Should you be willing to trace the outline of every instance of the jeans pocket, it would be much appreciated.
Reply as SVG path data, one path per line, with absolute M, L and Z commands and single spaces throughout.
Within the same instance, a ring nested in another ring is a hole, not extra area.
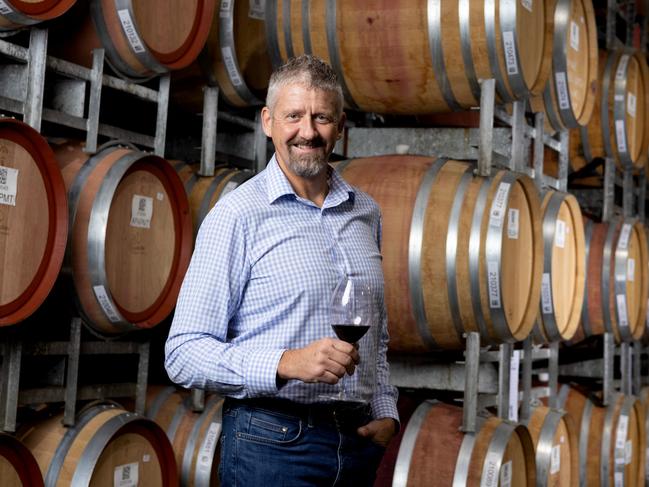
M 302 433 L 302 421 L 296 417 L 270 411 L 259 409 L 252 409 L 246 419 L 245 424 L 240 423 L 240 427 L 237 432 L 237 438 L 254 442 L 280 445 L 292 443 L 299 439 Z

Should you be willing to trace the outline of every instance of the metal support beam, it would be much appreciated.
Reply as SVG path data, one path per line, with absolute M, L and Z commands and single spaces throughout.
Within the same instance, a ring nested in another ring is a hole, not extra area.
M 620 347 L 620 365 L 621 387 L 621 392 L 626 395 L 632 395 L 632 350 L 629 343 L 622 343 Z
M 203 91 L 204 97 L 203 103 L 202 136 L 201 158 L 200 167 L 198 173 L 202 176 L 214 176 L 215 172 L 216 150 L 217 129 L 218 115 L 218 101 L 219 91 L 218 87 L 205 86 Z
M 76 410 L 76 404 L 78 388 L 78 378 L 81 332 L 82 323 L 80 318 L 76 317 L 72 319 L 70 333 L 70 341 L 68 342 L 67 357 L 67 374 L 65 386 L 65 403 L 63 423 L 66 426 L 73 426 L 75 422 Z
M 641 373 L 642 375 L 641 364 L 642 344 L 639 342 L 633 342 L 632 358 L 632 362 L 633 390 L 632 392 L 635 396 L 640 397 L 640 393 L 642 386 L 642 380 Z
M 25 99 L 23 112 L 24 116 L 23 121 L 40 133 L 41 126 L 45 80 L 45 73 L 47 53 L 47 45 L 48 33 L 46 29 L 32 28 L 30 32 L 30 46 L 28 52 L 28 75 L 27 94 Z
M 548 363 L 548 376 L 549 374 L 548 387 L 550 392 L 548 402 L 550 408 L 558 408 L 557 400 L 559 367 L 559 342 L 550 342 L 549 347 L 550 355 Z
M 499 381 L 498 404 L 498 416 L 503 419 L 509 419 L 509 411 L 510 407 L 509 398 L 511 357 L 513 348 L 512 344 L 506 343 L 499 346 L 500 359 L 499 362 Z
M 534 114 L 535 134 L 533 145 L 533 155 L 534 177 L 534 181 L 538 191 L 541 192 L 544 186 L 544 143 L 543 139 L 544 129 L 544 121 L 545 115 L 542 111 Z
M 647 181 L 646 172 L 644 168 L 640 170 L 638 185 L 638 189 L 637 200 L 638 201 L 637 208 L 637 212 L 639 220 L 643 223 L 645 222 L 645 216 L 646 194 Z
M 99 128 L 99 120 L 101 101 L 102 86 L 104 59 L 105 54 L 104 49 L 93 49 L 93 62 L 90 80 L 90 94 L 87 123 L 86 126 L 87 133 L 86 134 L 85 152 L 93 154 L 97 151 L 97 140 Z
M 200 389 L 191 389 L 191 407 L 192 411 L 197 412 L 202 412 L 205 407 L 205 391 Z
M 9 339 L 3 345 L 3 357 L 0 388 L 0 419 L 2 422 L 2 430 L 6 432 L 15 432 L 20 378 L 22 351 L 22 344 L 19 340 Z
M 493 128 L 495 95 L 495 79 L 487 79 L 480 82 L 481 88 L 480 111 L 480 139 L 477 175 L 485 177 L 490 176 L 492 163 L 493 141 Z
M 604 334 L 604 363 L 603 386 L 603 405 L 609 405 L 612 399 L 613 391 L 615 348 L 614 338 L 612 333 L 608 332 Z
M 532 337 L 525 338 L 523 345 L 523 355 L 522 378 L 523 394 L 519 420 L 525 423 L 531 416 L 531 403 L 532 399 L 531 395 L 532 385 L 532 364 L 533 360 L 532 353 Z
M 480 358 L 480 335 L 476 332 L 470 332 L 467 336 L 466 340 L 465 363 L 465 383 L 464 394 L 462 431 L 466 433 L 475 433 L 476 427 L 478 400 L 478 378 Z
M 613 216 L 615 189 L 615 161 L 611 158 L 605 158 L 604 173 L 604 184 L 603 188 L 604 192 L 603 198 L 602 221 L 607 222 L 611 220 Z
M 625 218 L 629 218 L 633 217 L 635 213 L 634 206 L 634 201 L 635 197 L 634 190 L 633 171 L 631 167 L 626 167 L 623 174 L 623 214 Z
M 515 101 L 513 104 L 512 127 L 512 143 L 509 169 L 513 171 L 524 172 L 527 166 L 527 162 L 524 151 L 525 144 L 523 127 L 525 124 L 525 101 Z
M 136 389 L 135 396 L 135 411 L 137 414 L 144 415 L 146 406 L 146 395 L 148 379 L 150 348 L 149 342 L 146 342 L 139 345 L 139 358 Z
M 559 131 L 559 139 L 560 145 L 558 169 L 558 190 L 565 192 L 567 191 L 568 170 L 569 164 L 569 134 L 567 130 Z

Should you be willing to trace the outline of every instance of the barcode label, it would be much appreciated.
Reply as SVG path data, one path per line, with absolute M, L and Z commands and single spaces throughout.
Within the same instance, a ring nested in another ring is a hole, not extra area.
M 631 117 L 635 118 L 636 116 L 636 96 L 631 92 L 628 93 L 627 102 L 627 111 Z
M 625 445 L 625 465 L 626 465 L 630 464 L 632 460 L 633 450 L 632 441 L 628 440 Z
M 553 313 L 552 293 L 551 286 L 551 278 L 550 273 L 544 273 L 542 277 L 542 287 L 541 291 L 542 303 L 542 314 L 549 314 Z
M 632 225 L 627 223 L 628 224 L 623 224 L 620 234 L 617 247 L 622 250 L 627 250 L 628 246 L 631 230 Z
M 555 75 L 556 84 L 557 92 L 558 96 L 559 108 L 563 110 L 569 109 L 570 105 L 569 93 L 567 86 L 567 78 L 565 72 L 556 72 Z
M 94 292 L 97 300 L 104 313 L 110 322 L 117 322 L 121 321 L 120 318 L 109 297 L 104 286 L 98 285 L 93 287 Z
M 233 86 L 238 87 L 243 83 L 240 77 L 234 60 L 234 56 L 232 50 L 230 46 L 226 46 L 221 48 L 222 56 L 228 75 Z
M 519 235 L 519 215 L 520 211 L 514 208 L 510 208 L 508 214 L 508 227 L 507 225 L 508 233 L 508 239 L 518 239 Z
M 627 260 L 627 280 L 632 282 L 634 281 L 635 273 L 635 261 L 632 257 Z
M 494 261 L 487 261 L 487 269 L 488 273 L 487 277 L 488 281 L 489 303 L 492 309 L 501 307 L 500 291 L 499 274 L 499 267 L 498 262 Z
M 630 56 L 625 54 L 620 58 L 616 72 L 616 79 L 621 80 L 625 78 L 628 64 Z
M 14 9 L 9 6 L 5 1 L 1 0 L 0 1 L 0 14 L 5 15 L 10 14 L 14 12 Z
M 511 185 L 510 183 L 500 183 L 497 191 L 492 203 L 490 213 L 489 225 L 498 229 L 502 228 L 508 196 Z
M 626 137 L 625 124 L 624 120 L 615 120 L 616 137 L 618 150 L 620 152 L 627 152 Z
M 19 170 L 12 168 L 0 166 L 0 204 L 11 206 L 16 206 L 17 188 L 17 182 Z
M 145 52 L 144 44 L 138 33 L 136 29 L 130 13 L 128 9 L 119 9 L 118 14 L 119 18 L 128 41 L 133 49 L 135 53 L 141 53 Z
M 533 11 L 533 0 L 521 0 L 521 3 L 524 8 L 531 12 Z
M 499 467 L 501 459 L 497 453 L 490 452 L 492 453 L 488 453 L 485 462 L 485 467 L 483 471 L 484 475 L 482 477 L 480 485 L 482 487 L 497 487 L 499 479 Z
M 626 298 L 624 294 L 618 294 L 616 297 L 617 302 L 618 316 L 619 326 L 624 328 L 628 326 L 628 324 Z
M 554 474 L 560 472 L 561 449 L 561 445 L 553 445 L 551 452 L 551 457 L 550 474 Z
M 572 21 L 570 23 L 570 45 L 573 50 L 579 51 L 579 46 L 580 42 L 579 37 L 580 32 L 579 31 L 579 26 L 576 22 Z
M 130 225 L 139 228 L 150 228 L 153 210 L 153 198 L 134 194 L 132 200 L 132 208 Z
M 113 487 L 136 487 L 138 484 L 138 479 L 139 475 L 138 468 L 138 463 L 132 463 L 130 464 L 122 465 L 115 468 L 114 473 L 114 478 Z
M 520 353 L 520 350 L 513 351 L 510 363 L 510 373 L 509 396 L 509 410 L 508 419 L 514 422 L 518 422 L 518 408 L 519 386 Z
M 567 231 L 567 227 L 565 222 L 561 219 L 557 219 L 556 223 L 555 234 L 555 246 L 561 248 L 565 248 L 565 238 Z
M 620 415 L 618 422 L 616 433 L 616 438 L 615 449 L 624 449 L 626 445 L 628 428 L 628 415 Z
M 214 461 L 214 456 L 217 444 L 221 431 L 221 424 L 216 422 L 212 422 L 209 427 L 199 451 L 197 463 L 200 470 L 207 470 L 212 468 Z
M 500 487 L 511 487 L 512 477 L 512 460 L 502 465 L 501 469 L 500 478 Z
M 504 31 L 502 34 L 504 47 L 505 57 L 507 69 L 507 73 L 510 75 L 518 74 L 519 70 L 518 69 L 516 57 L 515 44 L 514 35 L 512 31 Z
M 220 10 L 219 15 L 223 18 L 227 18 L 231 16 L 233 11 L 232 4 L 233 0 L 221 0 Z
M 265 20 L 265 0 L 250 0 L 249 5 L 249 11 L 248 15 L 250 19 L 251 18 L 259 20 Z

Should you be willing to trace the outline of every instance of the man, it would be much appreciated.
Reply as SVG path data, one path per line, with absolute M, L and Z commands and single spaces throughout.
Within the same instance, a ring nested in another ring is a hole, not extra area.
M 220 474 L 222 485 L 371 485 L 384 448 L 397 430 L 396 389 L 388 385 L 387 332 L 380 250 L 380 216 L 378 207 L 367 195 L 349 186 L 327 163 L 345 123 L 342 90 L 331 67 L 311 55 L 293 59 L 272 74 L 262 120 L 265 133 L 271 137 L 276 151 L 265 170 L 220 200 L 202 223 L 191 264 L 182 287 L 166 348 L 166 367 L 171 379 L 184 386 L 212 390 L 228 398 L 224 406 Z M 339 279 L 346 274 L 369 285 L 380 304 L 380 317 L 369 332 L 380 334 L 376 389 L 369 408 L 321 399 L 326 395 L 334 395 L 344 374 L 353 375 L 356 365 L 365 359 L 363 349 L 335 338 L 328 317 L 329 299 Z

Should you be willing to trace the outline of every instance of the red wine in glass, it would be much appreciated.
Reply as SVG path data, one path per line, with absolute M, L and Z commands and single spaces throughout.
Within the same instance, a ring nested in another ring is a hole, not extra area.
M 359 341 L 366 333 L 369 329 L 369 325 L 340 324 L 339 324 L 333 324 L 332 327 L 335 333 L 339 339 L 349 343 L 355 343 Z

